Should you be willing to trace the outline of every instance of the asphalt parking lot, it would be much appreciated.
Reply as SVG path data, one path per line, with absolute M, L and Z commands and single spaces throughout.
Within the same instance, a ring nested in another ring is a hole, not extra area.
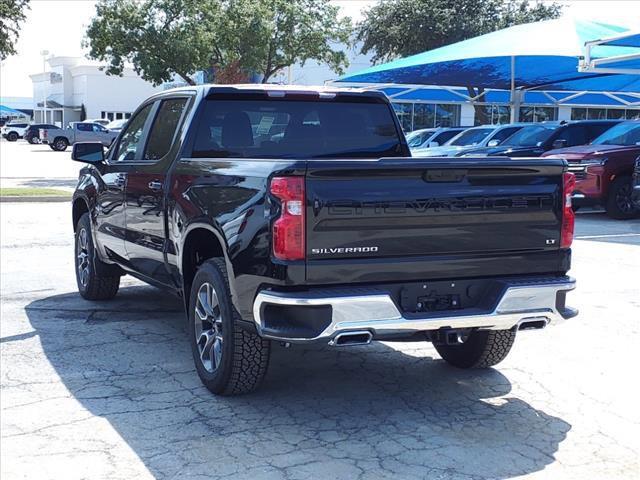
M 460 371 L 446 365 L 428 343 L 382 343 L 350 348 L 275 348 L 264 388 L 248 397 L 214 398 L 198 381 L 183 329 L 180 301 L 127 277 L 116 300 L 94 304 L 80 299 L 75 287 L 70 206 L 66 203 L 38 204 L 1 203 L 0 207 L 2 318 L 0 325 L 0 364 L 1 478 L 76 479 L 185 478 L 282 479 L 503 479 L 517 477 L 536 479 L 636 479 L 640 474 L 640 418 L 637 367 L 640 363 L 640 221 L 624 222 L 609 220 L 601 213 L 579 213 L 572 271 L 580 286 L 569 297 L 571 305 L 579 307 L 582 314 L 564 325 L 519 335 L 511 355 L 496 368 L 482 372 Z

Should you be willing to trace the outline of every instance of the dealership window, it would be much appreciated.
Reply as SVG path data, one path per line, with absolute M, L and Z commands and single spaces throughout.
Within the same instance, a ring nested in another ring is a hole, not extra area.
M 399 120 L 403 130 L 406 132 L 409 132 L 413 130 L 412 124 L 413 124 L 412 120 L 413 110 L 413 104 L 407 103 L 394 103 L 393 106 L 395 112 Z
M 460 113 L 460 105 L 454 104 L 409 103 L 393 103 L 393 107 L 404 131 L 407 132 L 427 128 L 456 126 L 459 125 Z
M 106 111 L 102 111 L 101 114 L 101 118 L 106 119 L 110 121 L 122 119 L 127 119 L 131 117 L 131 112 L 126 112 Z
M 625 118 L 628 119 L 640 119 L 640 109 L 627 109 L 625 112 Z
M 477 125 L 490 124 L 494 125 L 510 123 L 510 108 L 508 105 L 492 104 L 486 104 L 484 105 L 475 105 L 475 109 L 474 124 Z
M 574 107 L 571 111 L 571 120 L 585 120 L 614 119 L 631 119 L 640 118 L 640 109 L 609 108 L 591 107 Z
M 520 117 L 519 121 L 524 122 L 535 122 L 552 121 L 557 119 L 557 107 L 528 106 L 521 106 L 520 111 Z

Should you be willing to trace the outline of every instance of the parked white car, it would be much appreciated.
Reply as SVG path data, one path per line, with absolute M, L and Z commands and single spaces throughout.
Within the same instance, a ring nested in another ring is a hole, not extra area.
M 443 145 L 452 138 L 470 127 L 439 127 L 437 128 L 431 128 L 415 130 L 406 135 L 406 139 L 408 144 L 411 149 L 435 147 Z
M 470 128 L 454 137 L 443 146 L 439 147 L 423 148 L 412 149 L 412 155 L 416 157 L 451 157 L 463 154 L 467 150 L 474 148 L 489 146 L 497 146 L 526 125 L 532 124 L 521 124 L 491 125 L 481 126 Z
M 3 126 L 0 130 L 2 137 L 10 141 L 15 141 L 24 136 L 26 128 L 30 125 L 26 122 L 21 122 L 19 123 L 9 123 Z

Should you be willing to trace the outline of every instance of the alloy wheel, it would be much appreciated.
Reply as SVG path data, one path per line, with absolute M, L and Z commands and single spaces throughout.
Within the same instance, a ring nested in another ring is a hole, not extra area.
M 83 228 L 78 232 L 77 249 L 77 266 L 80 282 L 83 287 L 86 287 L 89 279 L 90 271 L 88 236 L 87 230 Z
M 213 286 L 210 283 L 206 282 L 200 286 L 197 295 L 194 318 L 195 322 L 195 338 L 199 353 L 199 357 L 203 367 L 210 373 L 215 372 L 221 364 L 223 351 L 223 340 L 222 317 L 218 296 Z
M 617 206 L 621 212 L 626 213 L 631 213 L 634 209 L 632 198 L 632 189 L 630 183 L 621 186 L 616 193 L 615 201 Z

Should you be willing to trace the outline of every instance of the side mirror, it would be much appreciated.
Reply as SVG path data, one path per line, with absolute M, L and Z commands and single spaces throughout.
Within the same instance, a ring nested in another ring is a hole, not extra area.
M 495 147 L 499 145 L 499 140 L 493 139 L 495 140 L 490 140 L 487 144 L 488 147 Z
M 73 160 L 91 164 L 98 164 L 104 162 L 105 158 L 104 153 L 104 148 L 102 144 L 97 142 L 80 142 L 73 145 L 72 153 L 71 157 Z
M 433 147 L 437 147 L 439 146 L 439 142 L 433 141 L 428 143 L 430 144 L 428 145 L 431 149 Z
M 567 145 L 567 140 L 565 139 L 556 139 L 552 144 L 552 149 L 558 149 L 565 148 Z

